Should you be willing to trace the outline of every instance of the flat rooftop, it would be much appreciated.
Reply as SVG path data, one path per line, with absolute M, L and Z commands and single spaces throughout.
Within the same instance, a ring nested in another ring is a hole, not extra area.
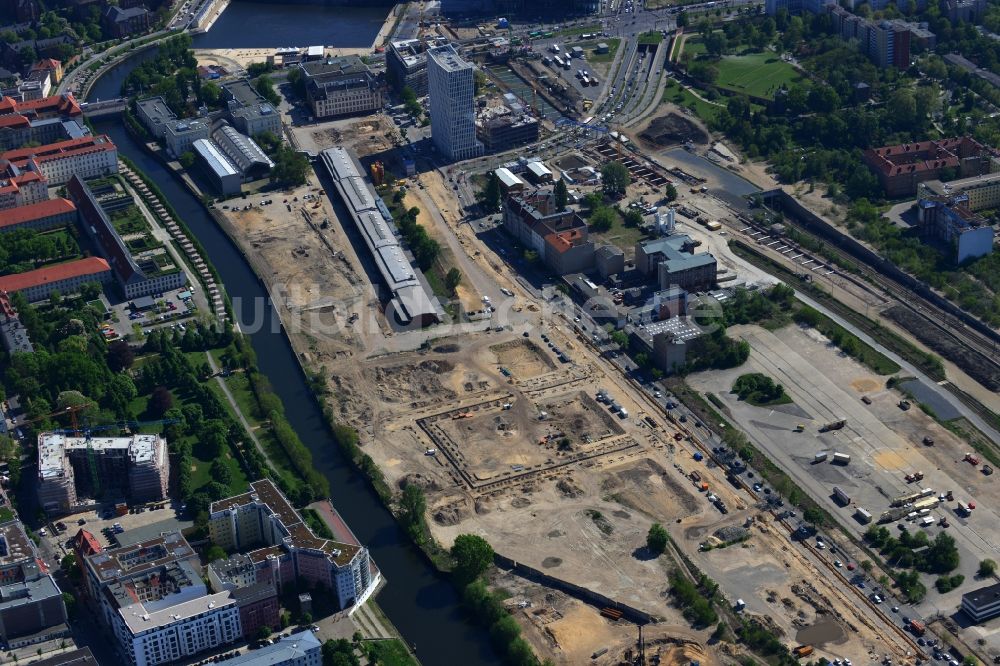
M 659 321 L 637 327 L 641 332 L 651 337 L 666 332 L 672 333 L 676 340 L 685 342 L 693 339 L 699 337 L 702 333 L 701 329 L 687 318 L 675 317 L 668 319 Z
M 473 65 L 461 57 L 452 44 L 448 44 L 431 48 L 427 52 L 429 57 L 434 60 L 436 64 L 446 71 L 453 72 L 468 70 L 473 69 Z
M 180 532 L 173 532 L 128 546 L 105 550 L 87 558 L 88 566 L 102 582 L 110 582 L 123 575 L 140 573 L 146 570 L 151 570 L 170 563 L 195 557 L 196 553 Z
M 118 610 L 126 625 L 133 635 L 155 630 L 188 619 L 206 612 L 237 605 L 231 592 L 225 591 L 220 593 L 204 595 L 150 612 L 146 612 L 142 603 Z
M 7 567 L 22 562 L 33 560 L 35 556 L 35 551 L 33 545 L 28 538 L 20 521 L 12 520 L 0 525 L 0 567 Z
M 55 433 L 40 433 L 38 440 L 38 455 L 39 475 L 44 480 L 58 477 L 63 471 L 63 458 L 69 452 L 77 450 L 93 450 L 101 453 L 114 450 L 121 450 L 128 455 L 131 460 L 138 464 L 155 462 L 160 436 L 152 434 L 139 434 L 128 437 L 73 437 Z

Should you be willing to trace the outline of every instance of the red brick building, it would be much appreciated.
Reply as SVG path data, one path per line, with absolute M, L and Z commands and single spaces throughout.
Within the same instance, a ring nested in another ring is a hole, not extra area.
M 864 152 L 863 161 L 875 173 L 888 199 L 916 195 L 918 183 L 930 180 L 949 180 L 974 176 L 1000 171 L 1000 153 L 966 136 L 870 149 Z

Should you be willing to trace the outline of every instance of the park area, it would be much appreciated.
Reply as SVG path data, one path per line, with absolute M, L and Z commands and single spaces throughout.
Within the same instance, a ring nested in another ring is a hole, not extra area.
M 718 75 L 714 82 L 717 87 L 761 98 L 773 99 L 775 93 L 780 87 L 795 84 L 802 85 L 806 80 L 791 64 L 772 51 L 752 53 L 748 52 L 740 55 L 725 55 L 713 60 L 707 53 L 705 43 L 701 37 L 693 37 L 684 42 L 684 55 L 690 55 L 693 64 L 695 59 L 703 60 L 717 70 Z

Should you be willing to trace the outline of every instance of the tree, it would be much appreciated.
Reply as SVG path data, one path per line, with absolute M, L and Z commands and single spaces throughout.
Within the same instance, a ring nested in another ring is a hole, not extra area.
M 874 569 L 874 565 L 871 561 L 866 559 L 860 563 L 861 568 L 867 573 L 869 573 Z
M 360 662 L 354 652 L 354 647 L 351 642 L 346 639 L 327 640 L 322 647 L 322 659 L 323 666 L 359 666 Z
M 134 361 L 134 354 L 131 348 L 127 342 L 123 340 L 114 340 L 108 347 L 108 355 L 107 359 L 108 367 L 114 372 L 120 372 L 131 367 Z
M 625 194 L 626 189 L 631 182 L 630 176 L 627 168 L 619 162 L 615 161 L 610 161 L 601 168 L 602 186 L 604 193 L 608 196 L 617 198 Z
M 266 625 L 259 628 L 254 637 L 258 640 L 263 640 L 268 638 L 272 633 L 272 628 Z
M 502 196 L 502 192 L 500 180 L 495 171 L 490 174 L 485 186 L 480 194 L 480 200 L 482 204 L 488 212 L 495 212 L 501 203 Z
M 689 25 L 689 17 L 686 12 L 682 11 L 677 17 L 677 21 L 676 22 L 678 27 L 681 28 L 685 27 Z
M 661 554 L 665 551 L 669 537 L 665 528 L 660 523 L 654 523 L 649 529 L 646 540 L 646 544 L 649 551 L 657 556 Z
M 624 226 L 636 228 L 642 225 L 643 219 L 642 213 L 636 209 L 629 209 L 624 216 Z
M 665 188 L 665 197 L 668 203 L 677 200 L 678 194 L 676 187 L 672 183 L 668 183 Z
M 272 104 L 276 106 L 280 103 L 280 97 L 275 89 L 272 80 L 266 75 L 258 78 L 254 84 L 254 88 L 267 100 Z
M 162 418 L 173 406 L 173 397 L 169 389 L 163 386 L 158 386 L 153 389 L 148 404 L 148 410 L 150 414 L 156 418 Z
M 228 486 L 232 481 L 232 472 L 230 467 L 221 458 L 213 461 L 210 470 L 210 475 L 213 480 L 221 484 Z
M 564 179 L 560 178 L 557 182 L 554 189 L 555 204 L 556 208 L 559 212 L 566 210 L 569 198 L 568 188 Z
M 486 571 L 493 562 L 494 552 L 490 544 L 479 535 L 463 534 L 456 537 L 450 552 L 455 564 L 454 571 L 459 583 L 463 587 L 476 579 Z
M 307 157 L 288 146 L 281 145 L 272 157 L 275 165 L 271 172 L 271 180 L 284 188 L 305 184 L 310 165 Z
M 985 577 L 993 576 L 997 569 L 997 563 L 991 559 L 985 559 L 980 562 L 978 570 L 978 576 Z
M 593 212 L 589 220 L 591 230 L 598 233 L 605 232 L 611 229 L 616 219 L 616 213 L 610 208 L 602 206 Z
M 449 270 L 445 276 L 445 284 L 446 288 L 450 294 L 454 295 L 459 284 L 461 283 L 462 275 L 458 268 L 454 267 Z
M 803 520 L 814 525 L 822 525 L 824 522 L 823 510 L 815 506 L 811 506 L 803 511 Z
M 180 155 L 179 160 L 180 164 L 184 169 L 189 170 L 195 165 L 195 154 L 191 151 L 185 151 Z
M 213 544 L 207 550 L 205 554 L 205 562 L 211 563 L 219 560 L 223 560 L 227 558 L 226 551 L 217 545 Z
M 410 483 L 404 488 L 400 502 L 403 512 L 401 518 L 411 529 L 421 525 L 426 509 L 426 500 L 421 488 L 415 484 Z
M 63 592 L 62 595 L 63 601 L 66 609 L 67 615 L 70 619 L 75 619 L 78 609 L 76 596 L 68 592 Z

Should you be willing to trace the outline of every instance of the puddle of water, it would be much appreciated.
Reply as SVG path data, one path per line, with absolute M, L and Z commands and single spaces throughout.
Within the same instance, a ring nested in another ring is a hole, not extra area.
M 842 626 L 832 619 L 825 619 L 811 626 L 801 629 L 796 635 L 796 641 L 800 644 L 805 645 L 822 646 L 828 643 L 840 644 L 846 642 L 846 635 Z

